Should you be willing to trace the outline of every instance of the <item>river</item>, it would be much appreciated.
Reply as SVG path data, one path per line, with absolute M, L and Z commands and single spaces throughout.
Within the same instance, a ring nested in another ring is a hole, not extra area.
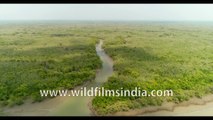
M 2 113 L 1 114 L 8 116 L 6 115 L 13 116 L 90 116 L 92 115 L 91 104 L 90 104 L 93 97 L 85 97 L 79 96 L 77 97 L 57 97 L 50 99 L 45 100 L 39 103 L 35 103 L 27 102 L 23 105 L 17 106 L 10 108 L 4 108 L 4 110 L 0 112 Z M 112 115 L 119 116 L 155 116 L 212 116 L 213 114 L 213 94 L 212 94 L 201 98 L 203 99 L 194 98 L 190 100 L 177 105 L 173 103 L 166 103 L 161 106 L 156 106 L 139 109 L 132 110 L 125 112 L 119 112 Z M 100 86 L 102 83 L 106 82 L 108 78 L 112 75 L 113 71 L 113 63 L 112 59 L 108 56 L 102 48 L 103 41 L 100 41 L 96 46 L 96 51 L 102 62 L 102 68 L 97 72 L 95 80 L 93 82 L 89 82 L 83 85 L 76 87 L 75 90 L 77 90 L 81 88 L 82 87 L 88 87 L 86 88 L 96 87 Z

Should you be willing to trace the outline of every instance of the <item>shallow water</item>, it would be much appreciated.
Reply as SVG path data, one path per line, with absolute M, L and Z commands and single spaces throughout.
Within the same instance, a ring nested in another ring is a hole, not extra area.
M 33 103 L 27 102 L 24 104 L 20 106 L 16 106 L 12 108 L 5 108 L 3 112 L 4 115 L 15 116 L 88 116 L 92 115 L 92 113 L 89 107 L 89 103 L 92 99 L 92 97 L 86 96 L 87 97 L 82 96 L 70 97 L 66 96 L 68 97 L 56 97 L 52 99 L 45 100 L 39 103 Z M 112 75 L 113 71 L 113 62 L 111 58 L 106 54 L 102 48 L 102 46 L 103 42 L 101 40 L 100 43 L 96 45 L 96 51 L 102 62 L 102 68 L 97 72 L 95 80 L 93 82 L 87 83 L 81 86 L 76 87 L 75 90 L 77 90 L 81 88 L 82 87 L 87 87 L 88 89 L 92 87 L 96 87 L 100 86 L 103 82 L 107 81 L 108 77 Z

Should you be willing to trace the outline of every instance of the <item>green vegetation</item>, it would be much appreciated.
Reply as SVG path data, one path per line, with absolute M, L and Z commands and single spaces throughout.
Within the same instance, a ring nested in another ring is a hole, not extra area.
M 99 58 L 96 54 L 95 45 L 98 39 L 94 36 L 90 36 L 86 31 L 82 29 L 76 29 L 75 25 L 60 24 L 62 25 L 46 24 L 22 24 L 0 25 L 0 75 L 1 73 L 0 82 L 0 105 L 5 106 L 7 105 L 10 106 L 23 104 L 25 99 L 32 99 L 33 102 L 42 101 L 46 97 L 41 97 L 39 91 L 41 89 L 71 89 L 76 86 L 81 84 L 89 80 L 94 80 L 97 68 L 101 68 L 101 62 Z
M 191 25 L 188 23 L 183 24 L 175 23 L 146 23 L 142 24 L 125 24 L 110 28 L 103 34 L 105 51 L 114 59 L 114 72 L 113 76 L 109 78 L 108 82 L 103 85 L 106 89 L 119 89 L 121 88 L 133 90 L 136 86 L 148 91 L 155 90 L 164 90 L 171 89 L 174 93 L 174 97 L 97 97 L 93 99 L 93 106 L 97 113 L 102 115 L 115 113 L 121 111 L 126 111 L 131 109 L 160 105 L 165 101 L 178 103 L 187 100 L 192 97 L 198 97 L 200 98 L 204 95 L 213 93 L 213 43 L 212 36 L 213 30 L 211 25 L 209 26 L 196 23 Z
M 162 23 L 152 22 L 136 23 L 138 22 L 126 23 L 104 23 L 100 22 L 94 23 L 53 23 L 21 23 L 17 24 L 13 23 L 0 25 L 0 94 L 0 104 L 12 106 L 16 104 L 20 105 L 27 99 L 33 99 L 34 102 L 43 100 L 39 93 L 39 89 L 55 89 L 72 88 L 85 82 L 94 79 L 96 70 L 101 67 L 101 62 L 96 54 L 95 45 L 101 38 L 104 42 L 104 48 L 108 55 L 112 57 L 114 61 L 114 73 L 103 86 L 107 89 L 134 89 L 136 86 L 148 91 L 155 90 L 161 90 L 172 89 L 174 93 L 174 97 L 95 97 L 92 102 L 94 109 L 101 115 L 111 114 L 120 111 L 126 111 L 132 109 L 160 105 L 166 101 L 178 103 L 189 99 L 192 97 L 201 97 L 207 94 L 213 94 L 213 42 L 212 38 L 213 34 L 213 27 L 211 24 L 163 22 Z

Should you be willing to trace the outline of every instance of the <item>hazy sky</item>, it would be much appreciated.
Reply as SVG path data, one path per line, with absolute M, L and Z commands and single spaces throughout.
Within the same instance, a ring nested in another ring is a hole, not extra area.
M 204 20 L 213 21 L 213 4 L 0 4 L 0 20 Z

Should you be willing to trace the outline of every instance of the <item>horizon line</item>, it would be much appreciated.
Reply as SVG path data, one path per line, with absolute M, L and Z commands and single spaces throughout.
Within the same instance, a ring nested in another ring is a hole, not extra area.
M 76 19 L 77 20 L 69 19 L 0 19 L 0 21 L 212 21 L 213 23 L 213 20 L 90 20 Z

